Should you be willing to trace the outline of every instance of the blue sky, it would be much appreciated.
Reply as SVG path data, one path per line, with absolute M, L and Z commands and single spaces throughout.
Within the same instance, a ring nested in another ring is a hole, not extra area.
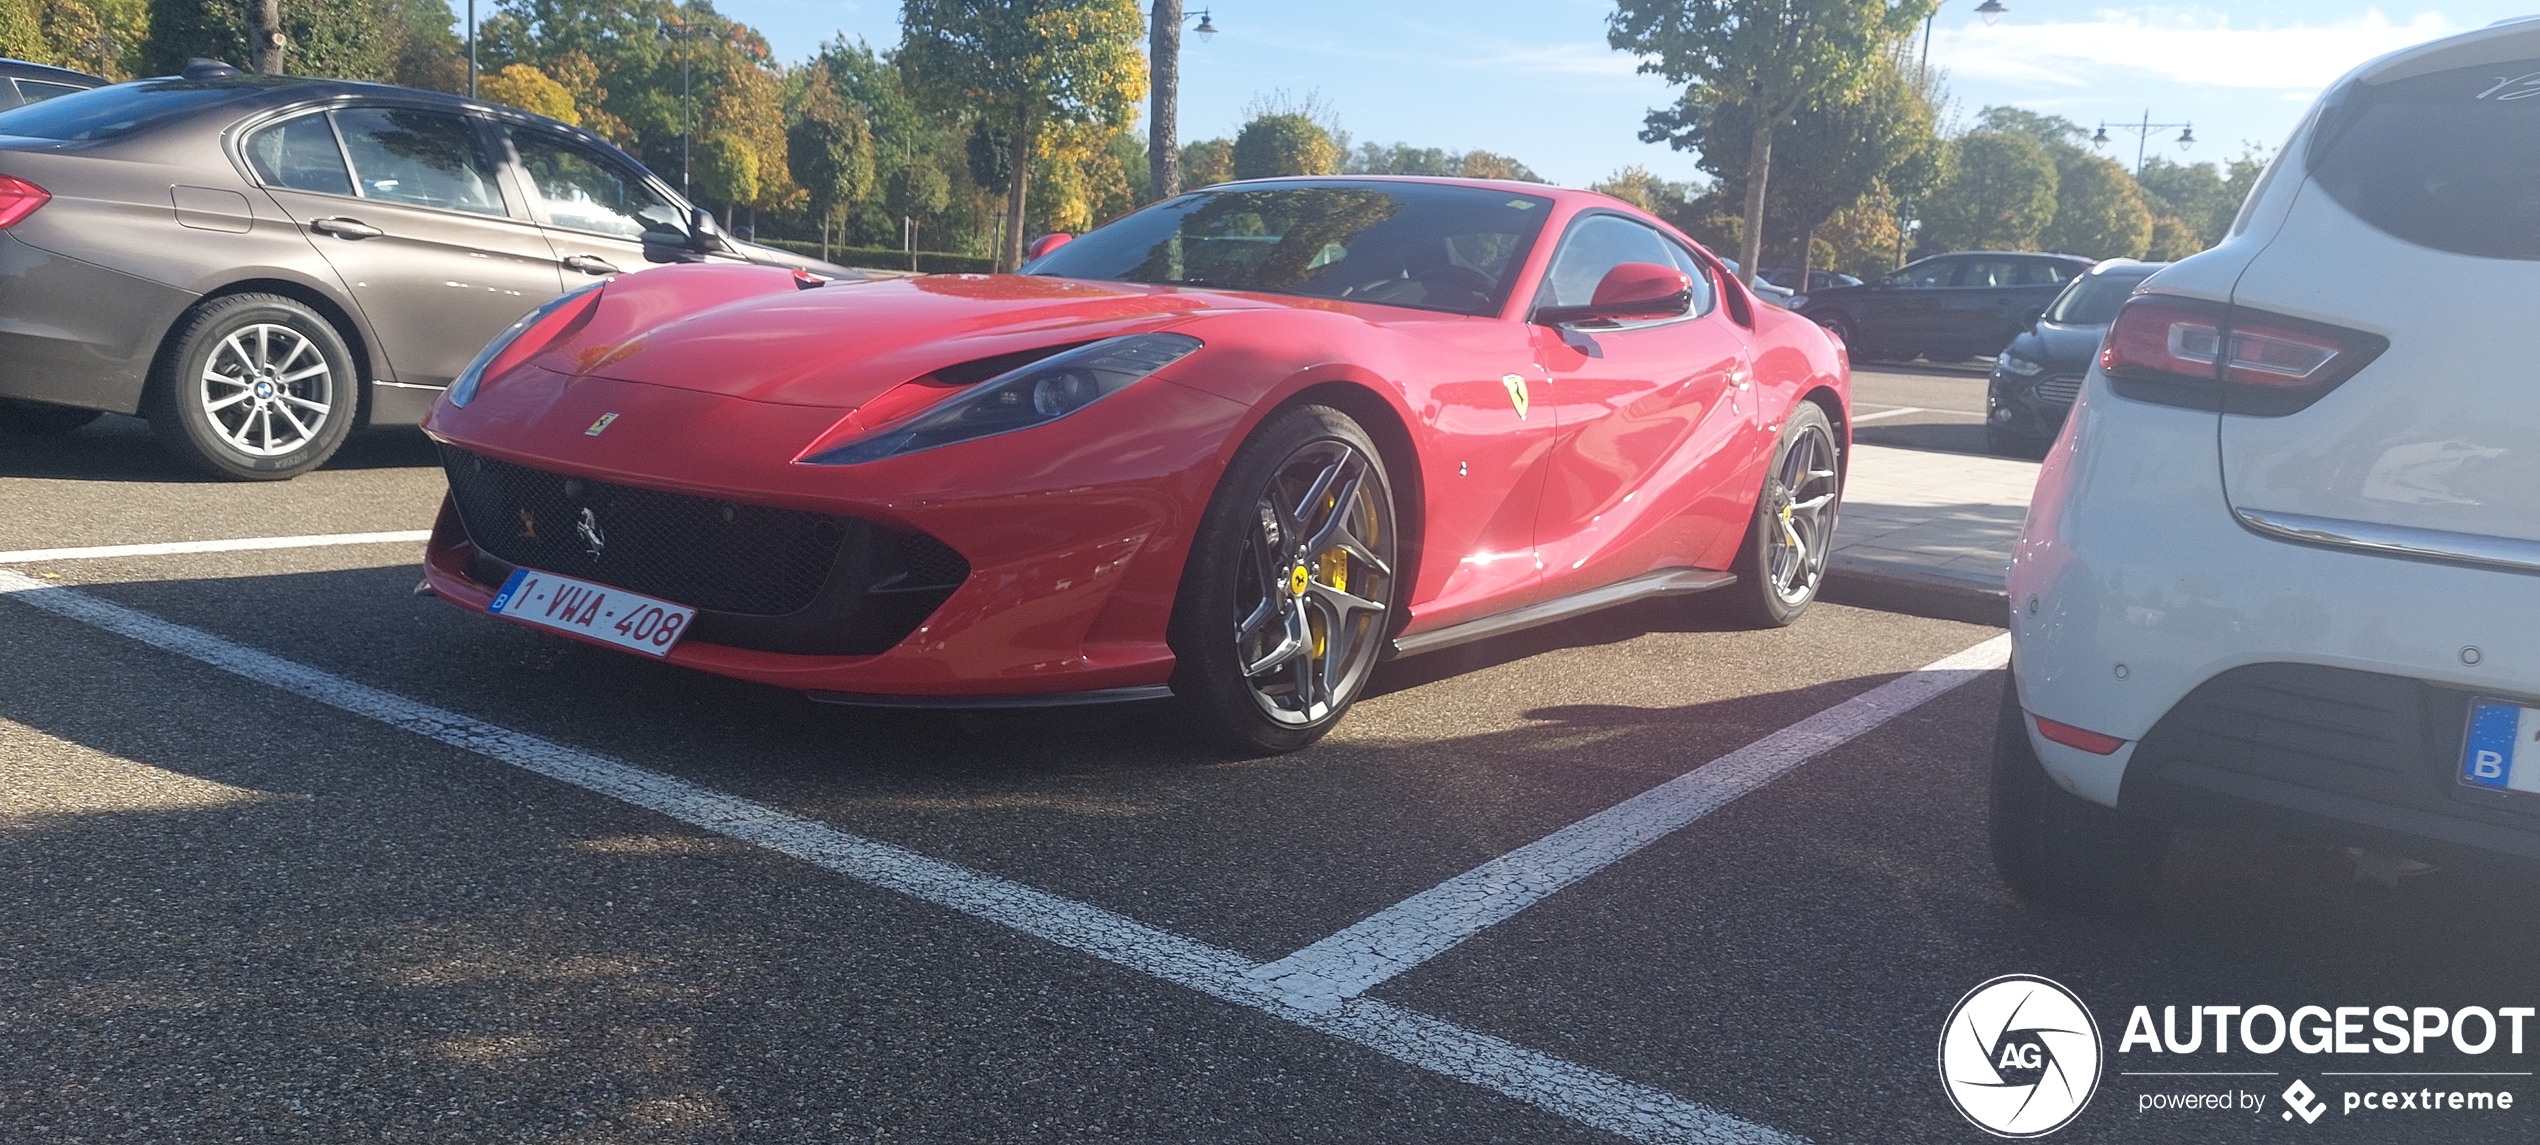
M 1185 36 L 1180 121 L 1185 140 L 1232 134 L 1257 96 L 1316 94 L 1355 139 L 1508 153 L 1556 182 L 1581 186 L 1632 163 L 1679 180 L 1700 175 L 1693 157 L 1635 139 L 1644 112 L 1673 99 L 1667 87 L 1604 44 L 1610 0 L 1184 0 L 1187 10 L 1209 7 L 1221 33 L 1205 44 Z M 2157 133 L 2154 146 L 2187 161 L 2217 161 L 2239 154 L 2245 141 L 2275 147 L 2318 91 L 2347 69 L 2385 51 L 2540 9 L 2540 0 L 2436 0 L 2431 3 L 2252 0 L 2190 4 L 2004 0 L 2011 13 L 1989 28 L 1972 13 L 1978 0 L 1945 0 L 1932 30 L 1931 60 L 1947 70 L 1959 120 L 1992 103 L 2019 106 L 2083 122 L 2193 122 L 2200 145 L 2181 153 L 2173 130 Z M 886 48 L 898 41 L 896 0 L 719 0 L 720 10 L 760 29 L 788 63 L 808 58 L 822 40 L 844 33 Z M 2134 135 L 2114 129 L 2108 153 L 2133 162 Z

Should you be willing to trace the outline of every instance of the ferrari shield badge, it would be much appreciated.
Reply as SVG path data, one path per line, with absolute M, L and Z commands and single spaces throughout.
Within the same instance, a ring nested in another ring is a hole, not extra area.
M 597 419 L 586 432 L 586 436 L 596 437 L 603 433 L 620 416 L 615 412 L 607 412 Z
M 1526 418 L 1529 407 L 1529 395 L 1527 383 L 1523 376 L 1516 374 L 1507 374 L 1502 380 L 1514 409 L 1521 420 Z

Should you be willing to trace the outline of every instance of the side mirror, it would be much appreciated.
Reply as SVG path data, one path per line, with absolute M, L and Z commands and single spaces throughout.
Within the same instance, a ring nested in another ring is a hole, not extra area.
M 725 240 L 711 212 L 702 207 L 692 207 L 688 247 L 698 255 L 728 252 L 731 248 Z
M 2021 321 L 2021 329 L 2034 329 L 2041 321 L 2045 310 L 2041 307 L 2031 307 L 2024 312 Z
M 1063 231 L 1045 235 L 1031 242 L 1025 250 L 1025 258 L 1027 262 L 1037 260 L 1071 241 L 1073 236 Z
M 1555 326 L 1588 321 L 1662 318 L 1682 315 L 1690 310 L 1693 298 L 1691 278 L 1675 267 L 1643 262 L 1624 262 L 1609 270 L 1599 283 L 1589 303 L 1577 306 L 1538 308 L 1530 320 L 1536 324 Z

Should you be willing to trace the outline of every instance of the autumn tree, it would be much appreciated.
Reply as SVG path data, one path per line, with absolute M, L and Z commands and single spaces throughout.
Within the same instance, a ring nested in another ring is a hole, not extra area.
M 1340 167 L 1340 153 L 1328 130 L 1303 114 L 1289 113 L 1261 115 L 1248 122 L 1233 141 L 1231 159 L 1235 179 L 1255 179 L 1281 176 L 1334 174 Z
M 488 75 L 480 75 L 479 92 L 482 99 L 514 107 L 570 124 L 579 124 L 580 120 L 572 95 L 562 84 L 534 66 L 514 62 Z
M 1962 135 L 1948 145 L 1944 166 L 1946 173 L 1922 209 L 1920 247 L 1927 252 L 1974 249 L 2033 249 L 2056 211 L 2058 173 L 2054 162 L 2034 136 L 2015 131 L 1981 130 Z
M 871 194 L 874 178 L 874 137 L 861 109 L 844 103 L 826 66 L 817 62 L 804 71 L 794 121 L 787 135 L 787 155 L 794 181 L 805 190 L 809 209 L 820 225 L 823 259 L 828 258 L 832 228 L 848 205 Z
M 1219 138 L 1194 142 L 1183 147 L 1179 163 L 1183 189 L 1188 190 L 1231 181 L 1235 178 L 1233 163 L 1233 145 L 1230 140 Z
M 2143 257 L 2153 237 L 2154 217 L 2141 188 L 2122 166 L 2106 157 L 2080 153 L 2062 157 L 2057 167 L 2055 212 L 2037 240 L 2044 249 L 2097 259 Z
M 1144 59 L 1138 50 L 1145 23 L 1134 0 L 902 0 L 902 42 L 896 58 L 912 92 L 939 114 L 973 113 L 1007 131 L 1010 156 L 1003 248 L 998 255 L 998 269 L 1009 271 L 1020 264 L 1033 155 L 1044 134 L 1080 128 L 1119 129 L 1131 120 L 1148 84 Z
M 1744 168 L 1742 273 L 1750 283 L 1760 260 L 1775 131 L 1805 106 L 1839 104 L 1859 97 L 1894 44 L 1933 11 L 1935 0 L 1619 0 L 1609 23 L 1609 44 L 1643 58 L 1638 70 L 1687 87 L 1677 103 L 1684 119 L 1698 118 L 1706 107 L 1741 101 L 1752 107 Z M 1642 137 L 1649 142 L 1671 141 L 1671 131 L 1654 122 Z

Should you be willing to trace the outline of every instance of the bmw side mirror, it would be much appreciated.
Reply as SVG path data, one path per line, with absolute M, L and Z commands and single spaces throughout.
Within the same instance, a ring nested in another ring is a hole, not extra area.
M 690 220 L 689 249 L 700 255 L 728 252 L 731 248 L 725 240 L 710 211 L 701 207 L 692 207 Z
M 2045 309 L 2041 307 L 2030 307 L 2023 315 L 2020 326 L 2024 329 L 2033 329 L 2041 322 Z

